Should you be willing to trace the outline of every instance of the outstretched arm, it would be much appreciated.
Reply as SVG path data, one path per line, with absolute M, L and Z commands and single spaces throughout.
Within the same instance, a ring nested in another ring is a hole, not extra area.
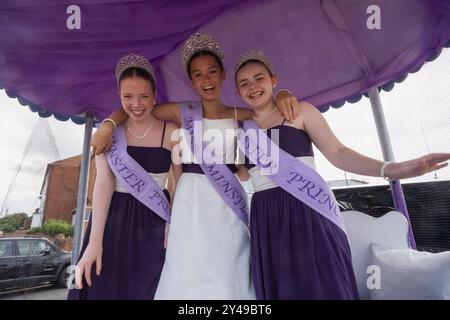
M 84 274 L 84 276 L 88 285 L 91 286 L 91 272 L 92 266 L 95 262 L 96 268 L 96 274 L 99 276 L 102 268 L 102 255 L 104 230 L 108 214 L 115 183 L 114 176 L 110 169 L 105 155 L 101 155 L 96 157 L 97 174 L 93 192 L 92 224 L 90 234 L 89 243 L 82 257 L 78 263 L 75 277 L 77 287 L 82 289 L 82 279 Z
M 317 147 L 331 163 L 340 169 L 358 174 L 370 176 L 380 176 L 380 170 L 385 162 L 374 159 L 361 154 L 342 144 L 333 133 L 328 124 L 320 112 L 313 105 L 303 102 L 301 104 L 303 121 L 305 129 Z M 450 159 L 450 154 L 446 153 L 440 154 L 432 154 L 416 159 L 387 165 L 384 172 L 387 177 L 398 179 L 408 178 L 425 174 L 425 173 L 445 167 L 448 163 L 442 163 Z
M 429 172 L 438 170 L 447 166 L 448 164 L 446 161 L 450 160 L 450 153 L 432 153 L 413 160 L 405 161 L 397 163 L 392 163 L 387 165 L 385 171 L 385 176 L 396 179 L 401 179 L 419 176 Z

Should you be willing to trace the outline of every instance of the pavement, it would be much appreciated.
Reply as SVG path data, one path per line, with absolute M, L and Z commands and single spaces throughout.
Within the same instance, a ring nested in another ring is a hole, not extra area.
M 7 292 L 0 292 L 0 300 L 66 300 L 67 298 L 68 289 L 59 287 L 54 285 L 45 285 L 37 287 L 24 289 L 20 290 L 16 290 Z

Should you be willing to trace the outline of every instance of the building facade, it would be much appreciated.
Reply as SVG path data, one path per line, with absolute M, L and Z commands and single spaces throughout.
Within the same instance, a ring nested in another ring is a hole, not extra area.
M 41 203 L 39 212 L 42 216 L 41 223 L 43 224 L 50 220 L 62 220 L 72 225 L 72 217 L 73 213 L 76 209 L 77 203 L 77 196 L 79 184 L 81 161 L 81 155 L 53 162 L 48 164 L 40 194 Z M 95 160 L 91 158 L 89 173 L 89 180 L 87 194 L 87 206 L 91 206 L 96 173 Z

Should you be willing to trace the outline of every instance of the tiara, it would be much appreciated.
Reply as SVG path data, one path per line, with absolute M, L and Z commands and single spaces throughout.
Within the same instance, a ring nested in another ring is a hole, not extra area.
M 223 52 L 220 46 L 216 40 L 211 36 L 204 33 L 197 32 L 189 37 L 185 44 L 184 44 L 181 56 L 182 67 L 184 68 L 187 73 L 188 69 L 188 64 L 193 55 L 201 51 L 206 51 L 210 52 L 215 55 L 223 62 L 224 58 Z
M 120 77 L 123 72 L 128 69 L 133 67 L 138 68 L 145 70 L 150 74 L 155 82 L 155 77 L 153 68 L 148 59 L 143 56 L 138 54 L 131 53 L 123 56 L 118 62 L 116 68 L 116 79 L 118 83 L 120 78 Z
M 262 51 L 258 51 L 254 49 L 251 49 L 242 54 L 239 58 L 237 64 L 236 62 L 235 70 L 235 74 L 240 69 L 242 65 L 248 61 L 253 60 L 259 61 L 260 62 L 264 64 L 269 70 L 273 75 L 274 73 L 273 68 L 268 58 Z

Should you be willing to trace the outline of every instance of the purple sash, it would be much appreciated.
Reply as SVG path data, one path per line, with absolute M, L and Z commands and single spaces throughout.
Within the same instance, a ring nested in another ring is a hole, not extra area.
M 168 223 L 170 219 L 169 210 L 170 208 L 169 203 L 163 191 L 153 178 L 131 157 L 127 154 L 127 144 L 125 131 L 123 126 L 119 126 L 113 133 L 113 143 L 111 148 L 106 154 L 108 161 L 110 167 L 116 177 L 126 190 L 147 207 L 158 215 Z
M 279 186 L 293 196 L 307 205 L 332 222 L 346 233 L 345 228 L 339 207 L 334 195 L 327 184 L 319 174 L 314 170 L 277 146 L 265 133 L 259 134 L 262 130 L 258 127 L 254 121 L 244 121 L 239 139 L 239 147 L 245 154 L 261 171 L 261 173 L 266 175 Z M 268 147 L 271 152 L 270 156 L 267 151 Z
M 180 113 L 183 126 L 185 130 L 187 141 L 196 160 L 197 159 L 205 175 L 206 175 L 216 191 L 224 201 L 243 222 L 248 226 L 248 219 L 247 196 L 240 183 L 236 177 L 224 163 L 216 163 L 215 159 L 205 159 L 208 161 L 203 162 L 204 156 L 203 151 L 205 147 L 202 140 L 203 135 L 202 126 L 202 107 L 201 102 L 180 102 Z

